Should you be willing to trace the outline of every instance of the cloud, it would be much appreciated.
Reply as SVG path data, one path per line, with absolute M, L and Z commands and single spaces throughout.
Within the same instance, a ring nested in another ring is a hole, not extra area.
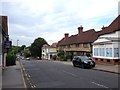
M 118 13 L 118 1 L 120 0 L 98 0 L 100 1 L 92 0 L 11 0 L 2 0 L 0 4 L 2 4 L 2 12 L 0 12 L 3 15 L 7 15 L 9 20 L 9 34 L 13 41 L 13 44 L 16 45 L 16 41 L 17 39 L 21 40 L 19 42 L 20 45 L 24 44 L 29 45 L 33 42 L 35 38 L 39 37 L 43 37 L 46 40 L 51 44 L 52 42 L 56 42 L 63 38 L 64 37 L 64 33 L 70 33 L 70 35 L 73 35 L 78 33 L 77 28 L 78 26 L 83 25 L 85 31 L 89 29 L 93 28 L 97 30 L 101 30 L 100 29 L 103 25 L 107 26 L 108 25 L 117 17 Z

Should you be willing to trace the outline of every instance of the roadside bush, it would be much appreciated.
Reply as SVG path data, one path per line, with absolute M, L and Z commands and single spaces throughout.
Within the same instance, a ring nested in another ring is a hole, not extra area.
M 57 55 L 54 55 L 53 58 L 53 60 L 56 60 L 57 59 Z
M 16 55 L 12 54 L 13 53 L 8 53 L 6 57 L 6 66 L 16 65 Z
M 64 51 L 60 50 L 59 50 L 57 54 L 58 60 L 62 60 L 63 62 L 64 58 Z
M 66 56 L 67 61 L 68 60 L 72 60 L 73 59 L 73 55 L 71 54 L 67 55 Z

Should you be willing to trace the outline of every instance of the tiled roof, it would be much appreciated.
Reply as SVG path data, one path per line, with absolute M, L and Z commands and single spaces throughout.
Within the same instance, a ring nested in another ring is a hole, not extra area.
M 0 16 L 0 26 L 1 26 L 4 33 L 7 34 L 8 34 L 8 29 L 7 20 L 7 16 Z
M 43 48 L 56 48 L 57 47 L 57 43 L 53 43 L 52 45 L 45 44 L 44 43 Z
M 120 30 L 120 14 L 109 26 L 102 30 L 96 33 L 99 35 L 102 35 L 107 34 Z
M 51 46 L 51 47 L 56 48 L 57 47 L 57 43 L 53 43 Z
M 80 34 L 73 35 L 67 38 L 63 38 L 62 40 L 58 42 L 58 45 L 67 45 L 72 44 L 83 43 L 87 43 L 92 42 L 97 39 L 95 38 L 94 34 L 96 33 L 94 29 L 90 29 L 92 30 L 89 30 L 85 32 L 83 32 Z
M 73 35 L 67 38 L 65 38 L 65 37 L 60 40 L 57 45 L 59 46 L 60 45 L 68 45 L 72 44 L 87 43 L 93 43 L 98 37 L 98 36 L 109 33 L 115 32 L 116 30 L 120 30 L 120 23 L 119 25 L 120 21 L 120 14 L 109 26 L 105 28 L 100 31 L 97 31 L 97 32 L 93 29 L 83 32 L 79 34 Z

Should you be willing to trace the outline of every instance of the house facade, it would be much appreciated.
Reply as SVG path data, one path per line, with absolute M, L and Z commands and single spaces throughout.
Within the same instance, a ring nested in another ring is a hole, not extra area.
M 94 59 L 100 61 L 100 57 L 101 59 L 102 57 L 101 61 L 107 62 L 111 62 L 114 63 L 119 62 L 119 53 L 120 49 L 118 48 L 119 46 L 120 39 L 119 34 L 120 26 L 119 22 L 120 24 L 120 14 L 108 27 L 104 27 L 103 25 L 102 30 L 98 31 L 93 30 L 95 29 L 91 29 L 87 31 L 83 32 L 83 28 L 82 26 L 78 27 L 78 34 L 70 36 L 69 35 L 68 33 L 65 33 L 64 39 L 63 37 L 58 43 L 58 50 L 63 50 L 65 54 L 72 54 L 73 56 L 76 55 L 83 55 L 92 56 L 92 54 Z M 105 57 L 104 58 L 113 59 L 115 60 L 104 60 L 103 61 L 103 56 L 107 56 Z M 107 52 L 110 52 L 108 55 Z M 103 48 L 104 46 L 104 50 Z M 111 49 L 112 47 L 112 51 Z
M 57 43 L 53 43 L 51 46 L 46 44 L 44 46 L 43 44 L 42 51 L 42 59 L 47 60 L 49 60 L 53 59 L 54 55 L 58 54 L 57 53 L 57 51 L 56 47 Z
M 98 38 L 93 44 L 93 58 L 99 63 L 101 62 L 115 64 L 120 64 L 120 27 L 119 23 L 120 21 L 120 16 L 118 16 L 109 26 L 102 31 L 102 32 L 106 32 L 104 33 L 98 37 Z
M 7 16 L 0 16 L 0 66 L 5 67 L 6 65 L 6 57 L 8 48 L 10 48 L 10 43 L 12 42 L 9 42 L 8 28 L 7 20 Z
M 65 33 L 65 35 L 63 39 L 59 41 L 57 46 L 59 47 L 56 49 L 61 50 L 59 49 L 63 50 L 66 55 L 73 55 L 71 56 L 78 55 L 84 55 L 91 56 L 92 54 L 92 43 L 97 39 L 97 35 L 95 35 L 96 31 L 94 29 L 90 29 L 90 30 L 84 32 L 83 29 L 83 27 L 82 26 L 78 27 L 78 34 L 70 36 L 69 35 L 68 33 Z

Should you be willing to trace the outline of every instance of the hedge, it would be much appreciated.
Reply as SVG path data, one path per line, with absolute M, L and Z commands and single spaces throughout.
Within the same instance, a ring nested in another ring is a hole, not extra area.
M 9 53 L 8 53 L 6 57 L 6 66 L 9 66 L 16 65 L 16 55 Z

